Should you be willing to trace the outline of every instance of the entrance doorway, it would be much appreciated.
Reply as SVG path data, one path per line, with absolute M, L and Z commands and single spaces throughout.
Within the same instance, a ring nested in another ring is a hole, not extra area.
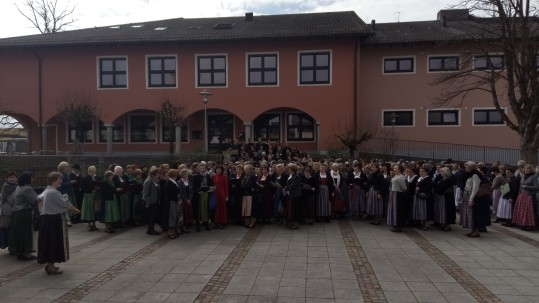
M 223 144 L 227 138 L 231 141 L 234 137 L 234 116 L 231 114 L 209 114 L 208 117 L 208 149 L 212 151 L 217 151 L 221 152 L 223 148 Z

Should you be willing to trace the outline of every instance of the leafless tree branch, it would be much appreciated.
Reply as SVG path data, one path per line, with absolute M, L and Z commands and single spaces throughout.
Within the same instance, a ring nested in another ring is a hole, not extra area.
M 73 24 L 78 20 L 75 16 L 75 12 L 76 6 L 72 6 L 58 7 L 58 0 L 24 0 L 21 6 L 15 5 L 20 14 L 32 23 L 33 27 L 39 30 L 41 34 L 46 34 L 58 32 Z

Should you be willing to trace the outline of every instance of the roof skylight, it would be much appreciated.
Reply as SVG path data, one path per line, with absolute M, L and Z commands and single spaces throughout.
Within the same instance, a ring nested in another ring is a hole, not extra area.
M 214 29 L 230 29 L 234 27 L 235 25 L 235 23 L 219 23 L 214 25 Z

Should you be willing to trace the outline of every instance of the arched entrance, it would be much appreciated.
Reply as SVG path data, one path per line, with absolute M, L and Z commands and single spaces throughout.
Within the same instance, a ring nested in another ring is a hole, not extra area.
M 9 115 L 0 115 L 0 154 L 27 153 L 28 151 L 28 129 L 25 129 L 21 123 L 16 117 Z
M 289 143 L 316 143 L 316 120 L 303 111 L 289 108 L 279 108 L 267 111 L 259 115 L 254 121 L 253 136 L 255 141 L 259 140 L 272 142 Z

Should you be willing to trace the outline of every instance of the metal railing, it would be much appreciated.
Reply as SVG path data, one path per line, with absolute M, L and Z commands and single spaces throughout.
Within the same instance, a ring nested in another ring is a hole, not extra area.
M 359 149 L 361 153 L 384 155 L 389 159 L 394 158 L 398 159 L 402 157 L 420 159 L 446 159 L 450 158 L 457 161 L 481 161 L 489 163 L 498 161 L 512 165 L 515 165 L 520 158 L 520 150 L 516 149 L 458 144 L 421 141 L 406 140 L 386 138 L 374 138 L 360 145 Z

